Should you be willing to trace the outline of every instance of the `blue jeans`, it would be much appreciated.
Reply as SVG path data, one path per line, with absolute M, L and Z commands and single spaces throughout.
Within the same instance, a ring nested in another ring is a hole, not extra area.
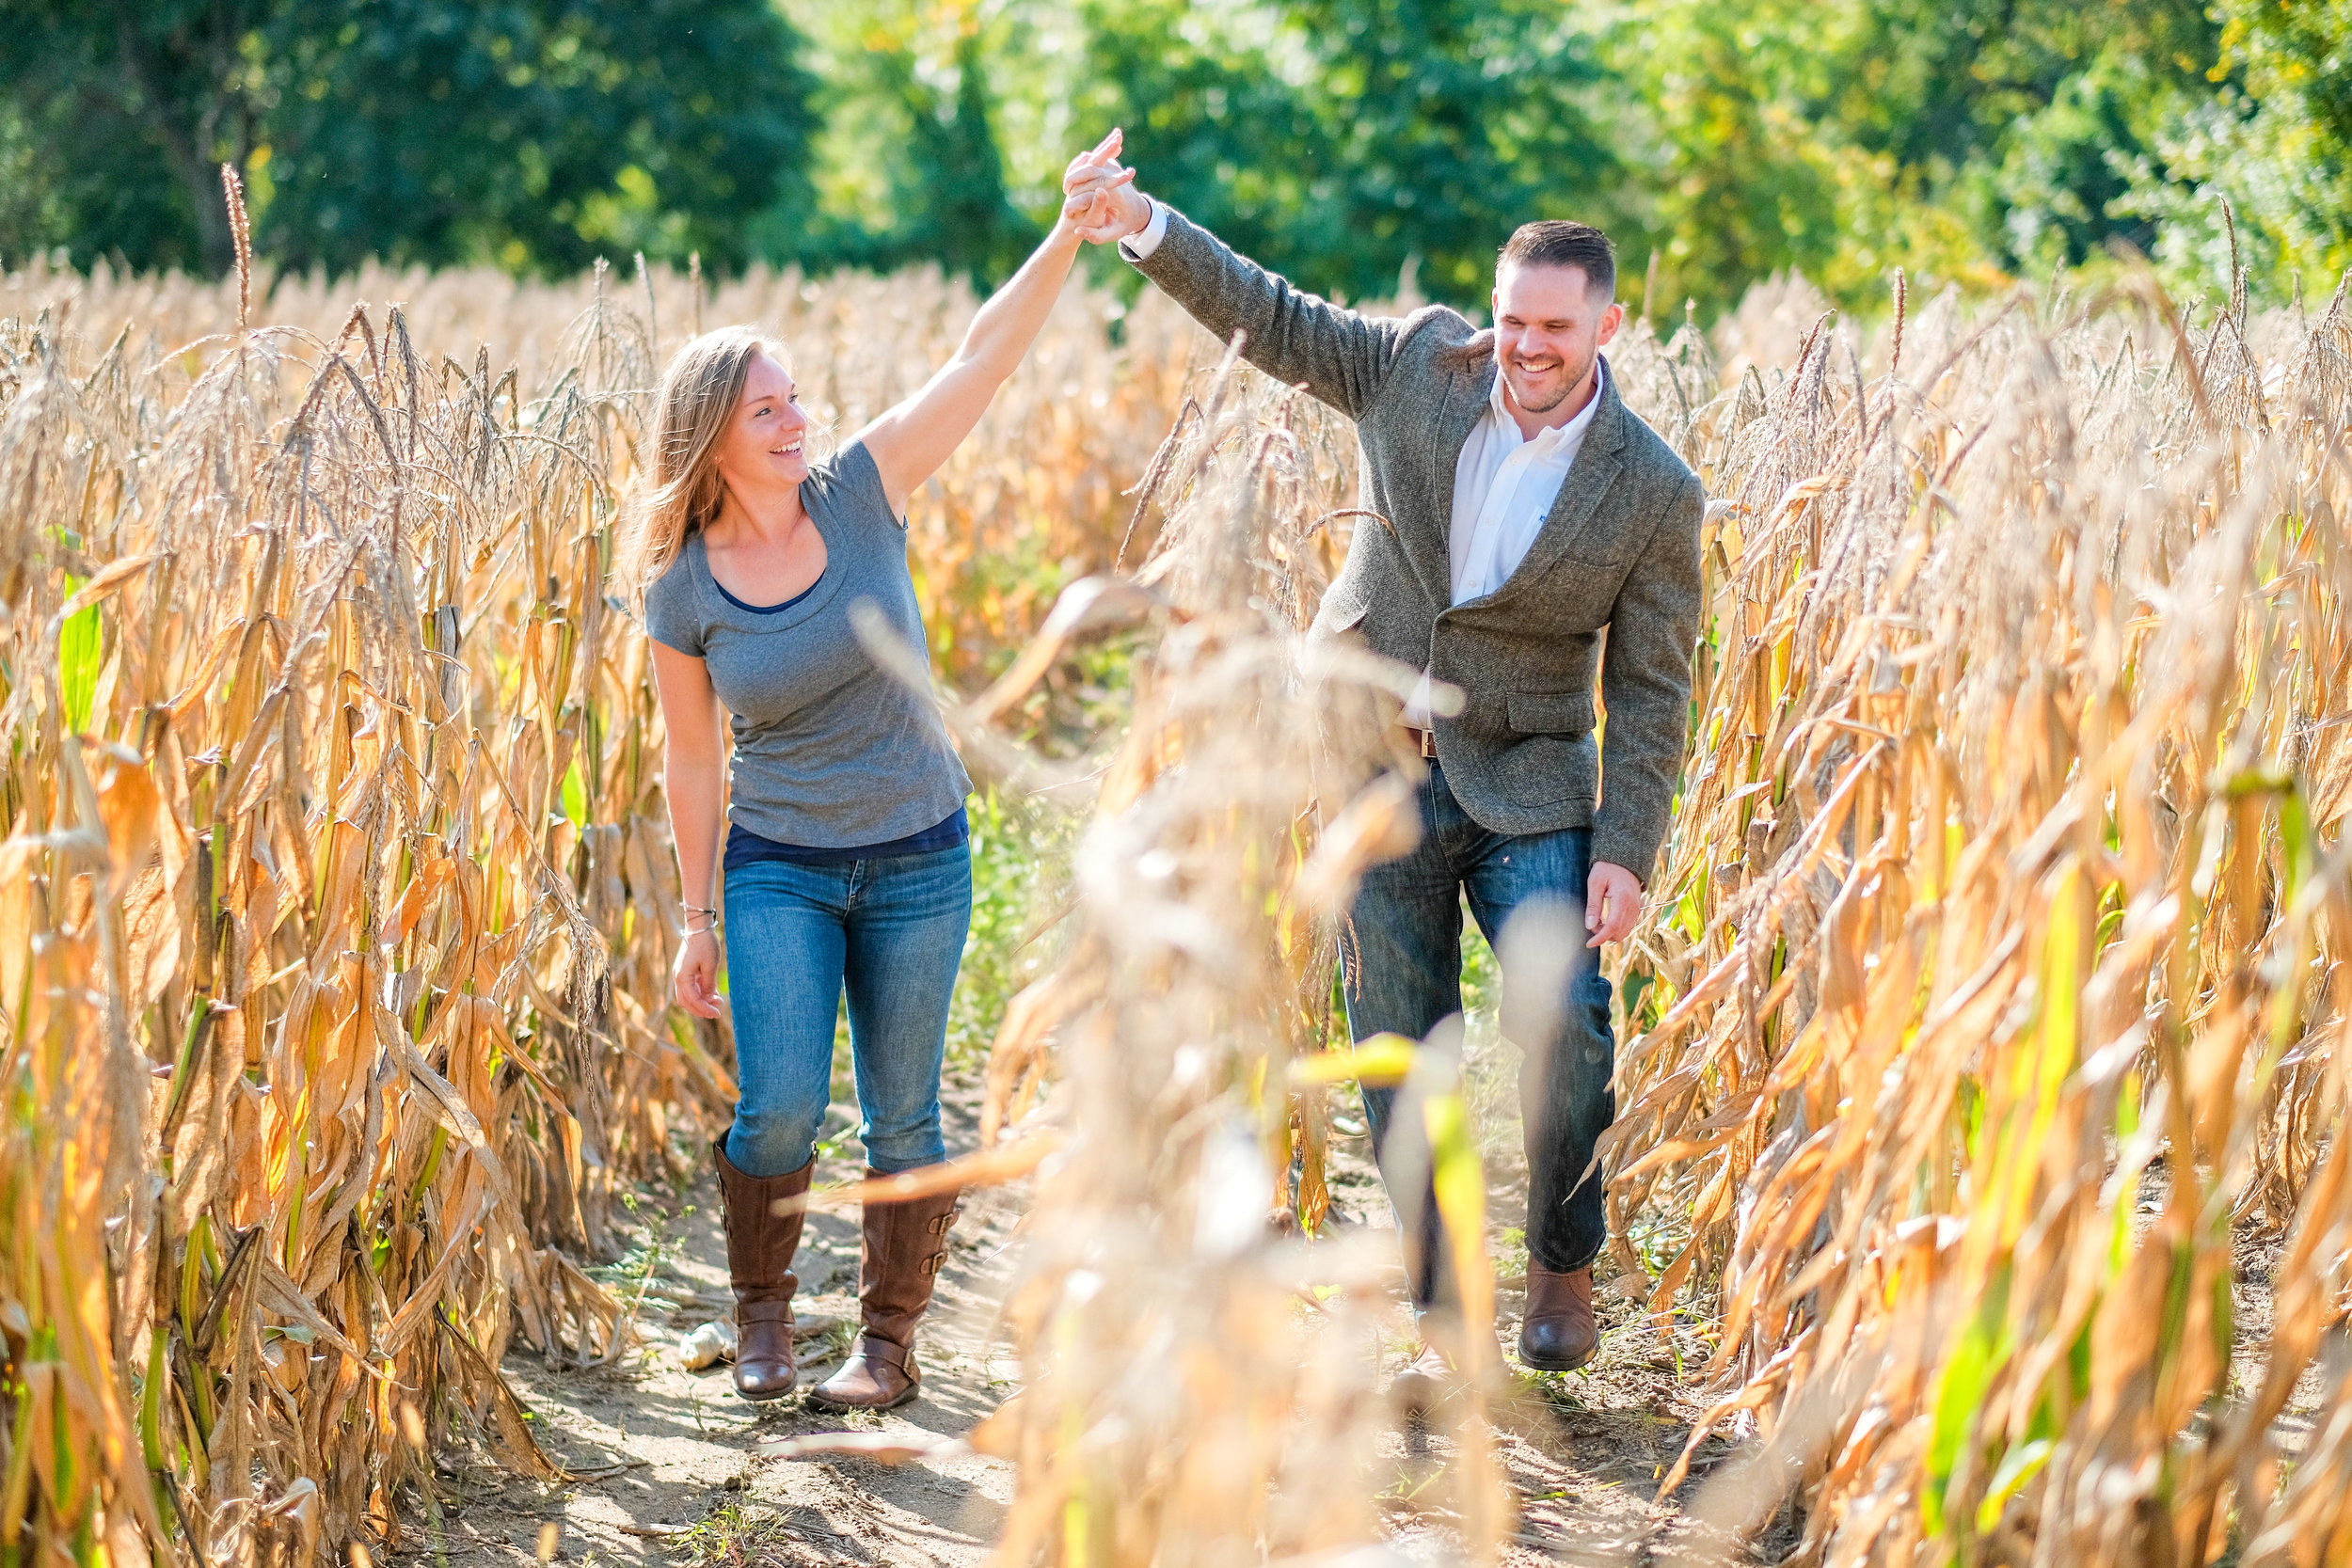
M 729 1161 L 751 1177 L 770 1177 L 797 1170 L 809 1162 L 829 1104 L 836 1021 L 845 987 L 866 1162 L 889 1175 L 945 1159 L 938 1092 L 949 1006 L 970 922 L 972 883 L 968 844 L 941 850 L 823 865 L 761 860 L 724 872 L 725 946 L 740 1096 L 725 1148 Z
M 1422 837 L 1415 851 L 1370 871 L 1355 901 L 1342 941 L 1346 1012 L 1353 1039 L 1390 1031 L 1419 1041 L 1461 1007 L 1461 904 L 1464 893 L 1482 931 L 1500 946 L 1514 913 L 1548 903 L 1571 934 L 1555 1016 L 1547 1039 L 1516 1039 L 1525 1053 L 1519 1082 L 1528 1167 L 1527 1245 L 1534 1264 L 1566 1273 L 1590 1265 L 1606 1241 L 1602 1179 L 1591 1165 L 1597 1139 L 1614 1118 L 1611 990 L 1585 941 L 1581 918 L 1591 861 L 1591 830 L 1579 828 L 1530 835 L 1502 835 L 1481 827 L 1459 806 L 1435 762 L 1420 793 Z M 1399 1091 L 1367 1086 L 1363 1096 L 1374 1149 L 1408 1237 L 1407 1270 L 1416 1307 L 1435 1306 L 1446 1284 L 1442 1232 L 1429 1183 L 1425 1136 L 1418 1126 L 1391 1147 Z M 1398 1192 L 1401 1180 L 1420 1189 L 1418 1195 Z

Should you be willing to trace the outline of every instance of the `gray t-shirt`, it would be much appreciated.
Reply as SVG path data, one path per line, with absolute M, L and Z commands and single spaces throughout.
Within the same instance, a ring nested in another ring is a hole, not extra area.
M 646 625 L 656 641 L 705 660 L 716 694 L 730 715 L 734 740 L 730 819 L 747 832 L 778 844 L 822 848 L 881 844 L 930 829 L 954 814 L 972 786 L 931 697 L 912 691 L 878 667 L 855 636 L 850 607 L 871 603 L 898 640 L 927 655 L 927 641 L 907 560 L 908 531 L 888 505 L 874 461 L 861 442 L 812 468 L 801 497 L 827 548 L 825 571 L 808 593 L 778 609 L 750 608 L 725 594 L 710 575 L 701 533 L 689 535 L 677 558 L 646 593 Z

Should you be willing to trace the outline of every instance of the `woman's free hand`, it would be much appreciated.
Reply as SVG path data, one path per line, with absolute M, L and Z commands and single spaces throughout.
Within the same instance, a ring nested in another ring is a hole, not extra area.
M 676 1002 L 691 1013 L 706 1019 L 718 1019 L 723 1005 L 715 985 L 719 960 L 717 941 L 712 928 L 706 927 L 690 932 L 680 946 L 674 967 L 674 991 Z

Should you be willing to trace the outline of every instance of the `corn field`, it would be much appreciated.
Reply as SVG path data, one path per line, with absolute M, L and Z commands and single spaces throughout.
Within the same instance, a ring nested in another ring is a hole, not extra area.
M 1899 285 L 1883 322 L 1859 333 L 1763 294 L 1718 338 L 1638 325 L 1612 351 L 1620 387 L 1707 479 L 1709 592 L 1682 797 L 1636 938 L 1612 961 L 1624 1022 L 1610 1163 L 1613 1289 L 1708 1354 L 1687 1372 L 1742 1456 L 1689 1506 L 1734 1538 L 1794 1498 L 1796 1562 L 2307 1565 L 2352 1560 L 2352 1358 L 2344 1352 L 2352 1177 L 2344 1168 L 2345 810 L 2352 809 L 2351 304 L 2312 317 L 2122 294 L 1911 307 Z M 8 1017 L 0 1163 L 0 1558 L 289 1564 L 400 1547 L 444 1444 L 476 1440 L 515 1470 L 560 1481 L 496 1370 L 511 1343 L 571 1364 L 619 1356 L 632 1325 L 582 1264 L 612 1253 L 623 1191 L 686 1169 L 733 1098 L 729 1037 L 666 1003 L 677 907 L 644 638 L 602 580 L 660 360 L 702 324 L 754 320 L 783 336 L 811 406 L 851 429 L 945 358 L 974 302 L 936 277 L 608 276 L 556 287 L 464 274 L 207 284 L 28 272 L 0 282 L 0 672 L 9 752 L 0 793 L 0 1004 Z M 1165 305 L 1073 290 L 1031 360 L 914 512 L 914 561 L 953 726 L 977 772 L 1083 823 L 1050 970 L 1005 1009 L 976 1178 L 1037 1170 L 1030 1247 L 1007 1309 L 1024 1387 L 972 1440 L 1020 1464 L 1006 1561 L 1257 1563 L 1370 1540 L 1388 1256 L 1377 1239 L 1298 1241 L 1317 1228 L 1334 1087 L 1376 1073 L 1416 1084 L 1473 1321 L 1493 1319 L 1477 1157 L 1443 1052 L 1330 1049 L 1331 938 L 1358 873 L 1409 836 L 1409 795 L 1381 717 L 1406 672 L 1298 636 L 1354 525 L 1345 426 L 1218 356 Z M 1115 624 L 1139 638 L 1121 724 L 1072 753 L 1041 735 L 1073 643 Z M 1497 1552 L 1510 1515 L 1477 1401 L 1507 1392 L 1491 1349 L 1448 1436 L 1446 1495 L 1473 1559 Z M 2235 1248 L 2282 1244 L 2269 1322 L 2233 1321 Z
M 685 1168 L 733 1103 L 731 1040 L 667 1002 L 679 914 L 644 638 L 604 590 L 614 509 L 628 488 L 660 356 L 707 313 L 781 325 L 812 405 L 853 426 L 951 350 L 973 301 L 933 277 L 824 283 L 763 277 L 708 293 L 685 277 L 519 292 L 499 277 L 358 278 L 364 307 L 282 283 L 254 316 L 251 286 L 14 275 L 0 304 L 0 557 L 8 768 L 0 790 L 0 1003 L 8 1016 L 0 1305 L 8 1368 L 0 1550 L 7 1558 L 298 1561 L 354 1541 L 399 1544 L 403 1489 L 431 1493 L 431 1456 L 457 1421 L 517 1470 L 557 1479 L 494 1369 L 515 1337 L 560 1362 L 610 1360 L 628 1343 L 620 1306 L 580 1264 L 612 1253 L 615 1193 L 638 1177 Z M 1053 574 L 1110 563 L 1130 519 L 1110 481 L 1149 458 L 1185 343 L 1168 316 L 1134 323 L 1124 361 L 1104 353 L 1101 299 L 1078 296 L 914 520 L 936 641 L 950 671 L 972 670 L 1027 624 Z M 421 344 L 411 313 L 447 308 Z
M 2339 1350 L 2352 1220 L 2344 1176 L 2346 863 L 2339 829 L 2352 800 L 2352 567 L 2343 525 L 2351 499 L 2352 328 L 2343 290 L 2316 321 L 2251 318 L 2242 279 L 2212 321 L 2192 332 L 2162 297 L 2015 303 L 1966 323 L 1942 299 L 1907 324 L 1899 279 L 1880 376 L 1818 325 L 1776 384 L 1751 372 L 1703 404 L 1683 384 L 1713 385 L 1695 339 L 1651 365 L 1649 403 L 1710 478 L 1713 632 L 1699 652 L 1694 746 L 1645 931 L 1622 967 L 1632 1022 L 1608 1149 L 1617 1236 L 1640 1210 L 1662 1211 L 1686 1240 L 1647 1292 L 1660 1313 L 1694 1283 L 1711 1319 L 1720 1420 L 1746 1414 L 1803 1496 L 1803 1561 L 2318 1564 L 2352 1554 L 2346 1368 Z M 2233 1238 L 2263 1229 L 2288 1237 L 2266 1336 L 2233 1347 Z

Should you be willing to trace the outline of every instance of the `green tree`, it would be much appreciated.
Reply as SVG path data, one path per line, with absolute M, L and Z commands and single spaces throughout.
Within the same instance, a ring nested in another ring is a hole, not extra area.
M 1920 173 L 1919 197 L 1957 212 L 1982 253 L 2005 270 L 2041 273 L 2101 257 L 2113 241 L 2148 248 L 2155 230 L 2126 199 L 2137 180 L 2171 177 L 2162 151 L 2163 131 L 2209 90 L 2204 74 L 2215 59 L 2217 34 L 2198 0 L 1871 0 L 1847 8 L 1818 55 L 1824 76 L 1808 85 L 1807 108 L 1857 148 Z
M 280 9 L 274 0 L 155 0 L 144 5 L 106 5 L 88 0 L 0 0 L 0 27 L 10 42 L 0 54 L 0 93 L 10 104 L 6 140 L 15 149 L 10 179 L 0 186 L 0 234 L 12 253 L 63 246 L 80 261 L 112 253 L 137 266 L 222 270 L 231 260 L 231 244 L 217 171 L 222 161 L 242 166 L 254 145 L 256 121 L 266 98 L 255 58 L 258 31 Z
M 1671 274 L 1689 293 L 1727 304 L 1753 279 L 1782 269 L 1805 272 L 1849 301 L 1878 297 L 1885 270 L 1900 263 L 1933 278 L 1995 288 L 2011 276 L 2101 259 L 2117 240 L 2145 248 L 2158 243 L 2163 223 L 2145 192 L 2183 189 L 2172 134 L 2211 92 L 2217 34 L 2199 0 L 1772 0 L 1729 7 L 1715 0 L 1643 0 L 1613 37 L 1609 59 L 1639 91 L 1662 150 L 1659 225 Z
M 1486 303 L 1495 253 L 1518 224 L 1539 216 L 1576 216 L 1627 229 L 1622 164 L 1596 124 L 1591 100 L 1603 81 L 1587 39 L 1557 6 L 1514 0 L 1287 0 L 1264 16 L 1258 40 L 1220 32 L 1175 0 L 1095 1 L 1083 8 L 1088 120 L 1124 123 L 1143 183 L 1262 261 L 1322 291 L 1360 298 L 1389 293 L 1410 261 L 1426 293 L 1474 308 Z
M 1295 228 L 1308 198 L 1309 175 L 1300 158 L 1315 137 L 1308 96 L 1279 76 L 1263 46 L 1241 41 L 1208 24 L 1188 0 L 1087 0 L 1078 12 L 1084 43 L 1075 95 L 1081 136 L 1120 124 L 1126 130 L 1126 159 L 1138 169 L 1139 183 L 1247 254 L 1279 267 L 1324 264 Z M 1318 277 L 1317 287 L 1336 286 Z
M 970 28 L 958 33 L 945 81 L 928 78 L 911 43 L 871 50 L 862 63 L 870 89 L 889 103 L 905 135 L 889 163 L 888 217 L 850 229 L 834 243 L 845 260 L 882 269 L 931 261 L 987 291 L 1012 275 L 1043 232 L 1009 199 L 1001 153 L 992 121 L 993 106 L 980 35 Z
M 1309 242 L 1343 258 L 1338 285 L 1361 294 L 1385 289 L 1409 256 L 1420 258 L 1422 285 L 1433 295 L 1483 306 L 1497 252 L 1518 224 L 1538 217 L 1575 217 L 1626 231 L 1625 173 L 1613 143 L 1596 127 L 1585 95 L 1602 77 L 1585 35 L 1549 0 L 1291 0 L 1284 9 L 1291 37 L 1314 63 L 1307 83 L 1317 133 L 1303 160 L 1310 181 L 1303 231 Z
M 765 0 L 629 0 L 626 3 L 474 5 L 458 0 L 345 0 L 356 21 L 331 30 L 314 19 L 283 30 L 271 57 L 278 100 L 268 119 L 267 197 L 261 220 L 272 254 L 292 264 L 346 267 L 373 253 L 430 264 L 488 258 L 516 270 L 574 271 L 601 256 L 638 251 L 682 261 L 691 250 L 722 268 L 746 261 L 745 218 L 766 208 L 807 209 L 803 151 L 816 124 L 807 101 L 816 84 L 796 63 L 796 36 Z
M 1618 29 L 1609 52 L 1645 103 L 1652 154 L 1636 166 L 1654 169 L 1654 239 L 1663 298 L 1644 308 L 1657 317 L 1666 302 L 1690 297 L 1712 309 L 1734 302 L 1751 281 L 1785 270 L 1819 275 L 1836 252 L 1838 214 L 1836 164 L 1828 150 L 1805 135 L 1781 84 L 1795 73 L 1800 42 L 1777 7 L 1730 8 L 1709 0 L 1674 0 L 1644 8 Z
M 816 125 L 794 32 L 764 0 L 514 0 L 485 6 L 448 0 L 152 0 L 146 5 L 0 0 L 0 21 L 19 41 L 0 61 L 0 79 L 17 104 L 12 144 L 30 178 L 0 195 L 0 232 L 28 245 L 64 245 L 80 258 L 117 250 L 135 265 L 225 267 L 230 256 L 216 168 L 226 161 L 247 174 L 260 250 L 285 265 L 348 267 L 370 256 L 431 265 L 491 260 L 514 269 L 574 270 L 596 256 L 636 249 L 678 258 L 697 248 L 719 266 L 747 260 L 746 221 L 761 210 L 808 204 L 803 152 Z
M 2231 0 L 2217 8 L 2223 19 L 2215 97 L 2185 117 L 2165 151 L 2196 182 L 2197 199 L 2163 201 L 2166 192 L 2153 192 L 2146 204 L 2171 217 L 2174 236 L 2167 260 L 2210 277 L 2231 247 L 2213 196 L 2226 193 L 2238 210 L 2241 258 L 2258 278 L 2282 293 L 2296 283 L 2324 295 L 2352 268 L 2352 0 Z

